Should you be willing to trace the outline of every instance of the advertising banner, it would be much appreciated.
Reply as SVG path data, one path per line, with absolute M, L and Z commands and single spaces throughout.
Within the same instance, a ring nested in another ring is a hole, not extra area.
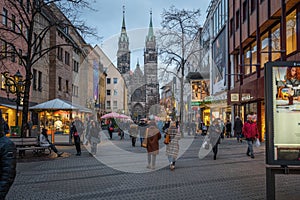
M 265 101 L 267 116 L 266 114 L 267 145 L 266 149 L 267 151 L 267 164 L 294 165 L 300 165 L 300 62 L 271 62 L 266 64 L 265 73 Z

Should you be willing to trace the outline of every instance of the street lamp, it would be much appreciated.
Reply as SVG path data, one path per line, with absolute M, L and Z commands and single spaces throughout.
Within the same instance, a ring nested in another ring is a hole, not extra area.
M 18 117 L 19 107 L 21 100 L 21 98 L 24 94 L 25 84 L 25 80 L 24 82 L 23 77 L 19 71 L 19 69 L 14 76 L 9 75 L 9 72 L 3 72 L 2 75 L 4 76 L 5 80 L 5 84 L 7 96 L 8 99 L 14 102 L 16 102 L 16 128 L 18 125 Z M 12 98 L 12 100 L 9 96 L 10 93 L 16 95 L 16 98 Z

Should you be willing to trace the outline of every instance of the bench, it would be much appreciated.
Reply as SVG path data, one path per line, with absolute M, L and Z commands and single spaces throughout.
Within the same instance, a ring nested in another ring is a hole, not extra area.
M 17 137 L 10 137 L 11 141 L 16 145 L 17 151 L 18 152 L 20 157 L 24 157 L 25 155 L 25 151 L 28 150 L 32 150 L 35 155 L 39 155 L 42 153 L 46 154 L 46 150 L 48 150 L 48 155 L 51 154 L 51 148 L 46 146 L 39 146 L 39 142 L 38 137 L 27 137 L 23 138 Z

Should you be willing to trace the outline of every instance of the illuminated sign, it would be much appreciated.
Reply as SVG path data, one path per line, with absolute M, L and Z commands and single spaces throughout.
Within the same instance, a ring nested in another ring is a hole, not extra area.
M 266 124 L 266 136 L 267 164 L 290 165 L 300 165 L 300 62 L 268 62 L 265 67 L 265 88 Z

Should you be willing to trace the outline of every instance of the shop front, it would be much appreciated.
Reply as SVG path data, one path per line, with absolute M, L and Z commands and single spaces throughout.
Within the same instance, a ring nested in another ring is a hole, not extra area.
M 264 93 L 264 80 L 262 76 L 261 78 L 251 81 L 242 85 L 243 86 L 238 86 L 228 92 L 228 104 L 231 105 L 233 112 L 234 116 L 238 116 L 242 119 L 243 123 L 247 118 L 247 114 L 255 115 L 257 119 L 257 126 L 260 134 L 260 138 L 263 142 L 265 139 L 265 116 Z

